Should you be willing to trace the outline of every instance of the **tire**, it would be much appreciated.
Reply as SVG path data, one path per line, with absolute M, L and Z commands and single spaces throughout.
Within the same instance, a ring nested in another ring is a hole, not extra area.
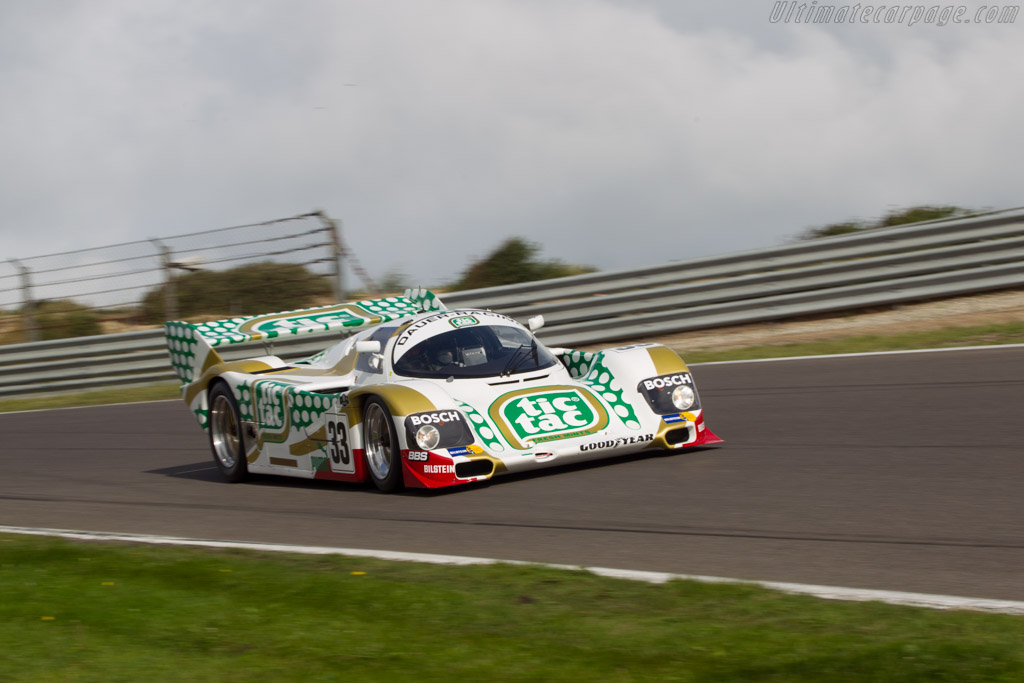
M 403 475 L 401 459 L 401 448 L 391 413 L 382 399 L 375 397 L 369 397 L 366 402 L 363 411 L 363 446 L 365 463 L 371 479 L 377 488 L 385 492 L 395 491 L 403 487 Z
M 248 472 L 242 433 L 242 423 L 236 400 L 230 387 L 222 382 L 217 382 L 209 392 L 208 431 L 214 461 L 224 478 L 230 482 L 242 482 L 248 477 Z

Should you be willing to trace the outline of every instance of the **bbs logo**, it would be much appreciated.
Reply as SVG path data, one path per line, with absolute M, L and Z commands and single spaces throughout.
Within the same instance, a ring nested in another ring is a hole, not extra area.
M 412 461 L 418 461 L 423 462 L 427 461 L 429 457 L 428 453 L 421 451 L 414 451 L 410 450 L 407 455 L 407 460 Z

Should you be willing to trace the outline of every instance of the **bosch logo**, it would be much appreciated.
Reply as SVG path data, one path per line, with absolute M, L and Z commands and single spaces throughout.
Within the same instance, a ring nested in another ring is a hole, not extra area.
M 410 416 L 409 420 L 412 425 L 417 427 L 422 425 L 437 424 L 459 421 L 461 414 L 457 411 L 442 411 L 433 413 L 424 413 Z
M 681 385 L 692 385 L 692 381 L 689 374 L 682 373 L 653 378 L 642 382 L 643 388 L 649 391 L 657 389 L 668 388 Z

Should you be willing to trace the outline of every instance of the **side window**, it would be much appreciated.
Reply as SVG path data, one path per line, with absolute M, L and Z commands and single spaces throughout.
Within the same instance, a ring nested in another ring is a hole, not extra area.
M 361 372 L 374 373 L 379 374 L 383 372 L 383 352 L 388 340 L 397 328 L 397 326 L 384 326 L 378 328 L 370 335 L 365 339 L 373 341 L 379 341 L 381 345 L 381 354 L 362 353 L 358 354 L 356 365 L 356 371 Z
M 529 343 L 529 340 L 524 338 L 521 332 L 515 328 L 502 326 L 495 326 L 490 329 L 492 329 L 503 347 L 507 349 L 519 347 L 522 343 Z

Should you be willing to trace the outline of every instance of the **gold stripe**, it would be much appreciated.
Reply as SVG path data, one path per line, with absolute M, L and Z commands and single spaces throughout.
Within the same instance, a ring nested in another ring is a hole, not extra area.
M 507 467 L 504 462 L 497 458 L 488 454 L 470 454 L 466 456 L 470 461 L 487 460 L 491 461 L 495 465 L 491 475 L 492 476 L 502 473 L 507 472 Z
M 293 444 L 289 447 L 290 454 L 294 456 L 304 456 L 321 448 L 326 439 L 326 427 L 322 426 L 306 439 L 297 443 Z
M 223 362 L 222 359 L 216 351 L 212 347 L 208 347 L 208 352 L 203 365 L 200 371 L 200 375 L 204 374 L 212 367 Z
M 381 397 L 385 402 L 393 415 L 409 415 L 414 413 L 430 411 L 437 409 L 433 402 L 416 390 L 402 385 L 376 385 L 354 390 L 348 395 L 353 399 L 361 399 L 368 395 L 376 395 Z
M 270 457 L 269 461 L 271 466 L 272 465 L 288 467 L 297 468 L 298 466 L 298 462 L 294 460 L 283 458 L 274 457 Z
M 687 422 L 669 423 L 662 423 L 654 439 L 650 445 L 653 448 L 658 448 L 667 450 L 671 450 L 677 447 L 669 444 L 666 439 L 667 432 L 696 424 L 696 416 L 689 411 L 680 413 Z
M 662 346 L 657 346 L 646 348 L 654 365 L 656 374 L 663 375 L 679 372 L 685 372 L 689 371 L 686 365 L 677 353 L 666 347 Z
M 210 381 L 215 377 L 225 372 L 231 371 L 247 373 L 270 369 L 272 366 L 260 361 L 250 360 L 243 360 L 224 363 L 216 352 L 211 349 L 198 379 L 189 384 L 184 393 L 186 404 L 191 405 L 193 400 L 206 389 Z

